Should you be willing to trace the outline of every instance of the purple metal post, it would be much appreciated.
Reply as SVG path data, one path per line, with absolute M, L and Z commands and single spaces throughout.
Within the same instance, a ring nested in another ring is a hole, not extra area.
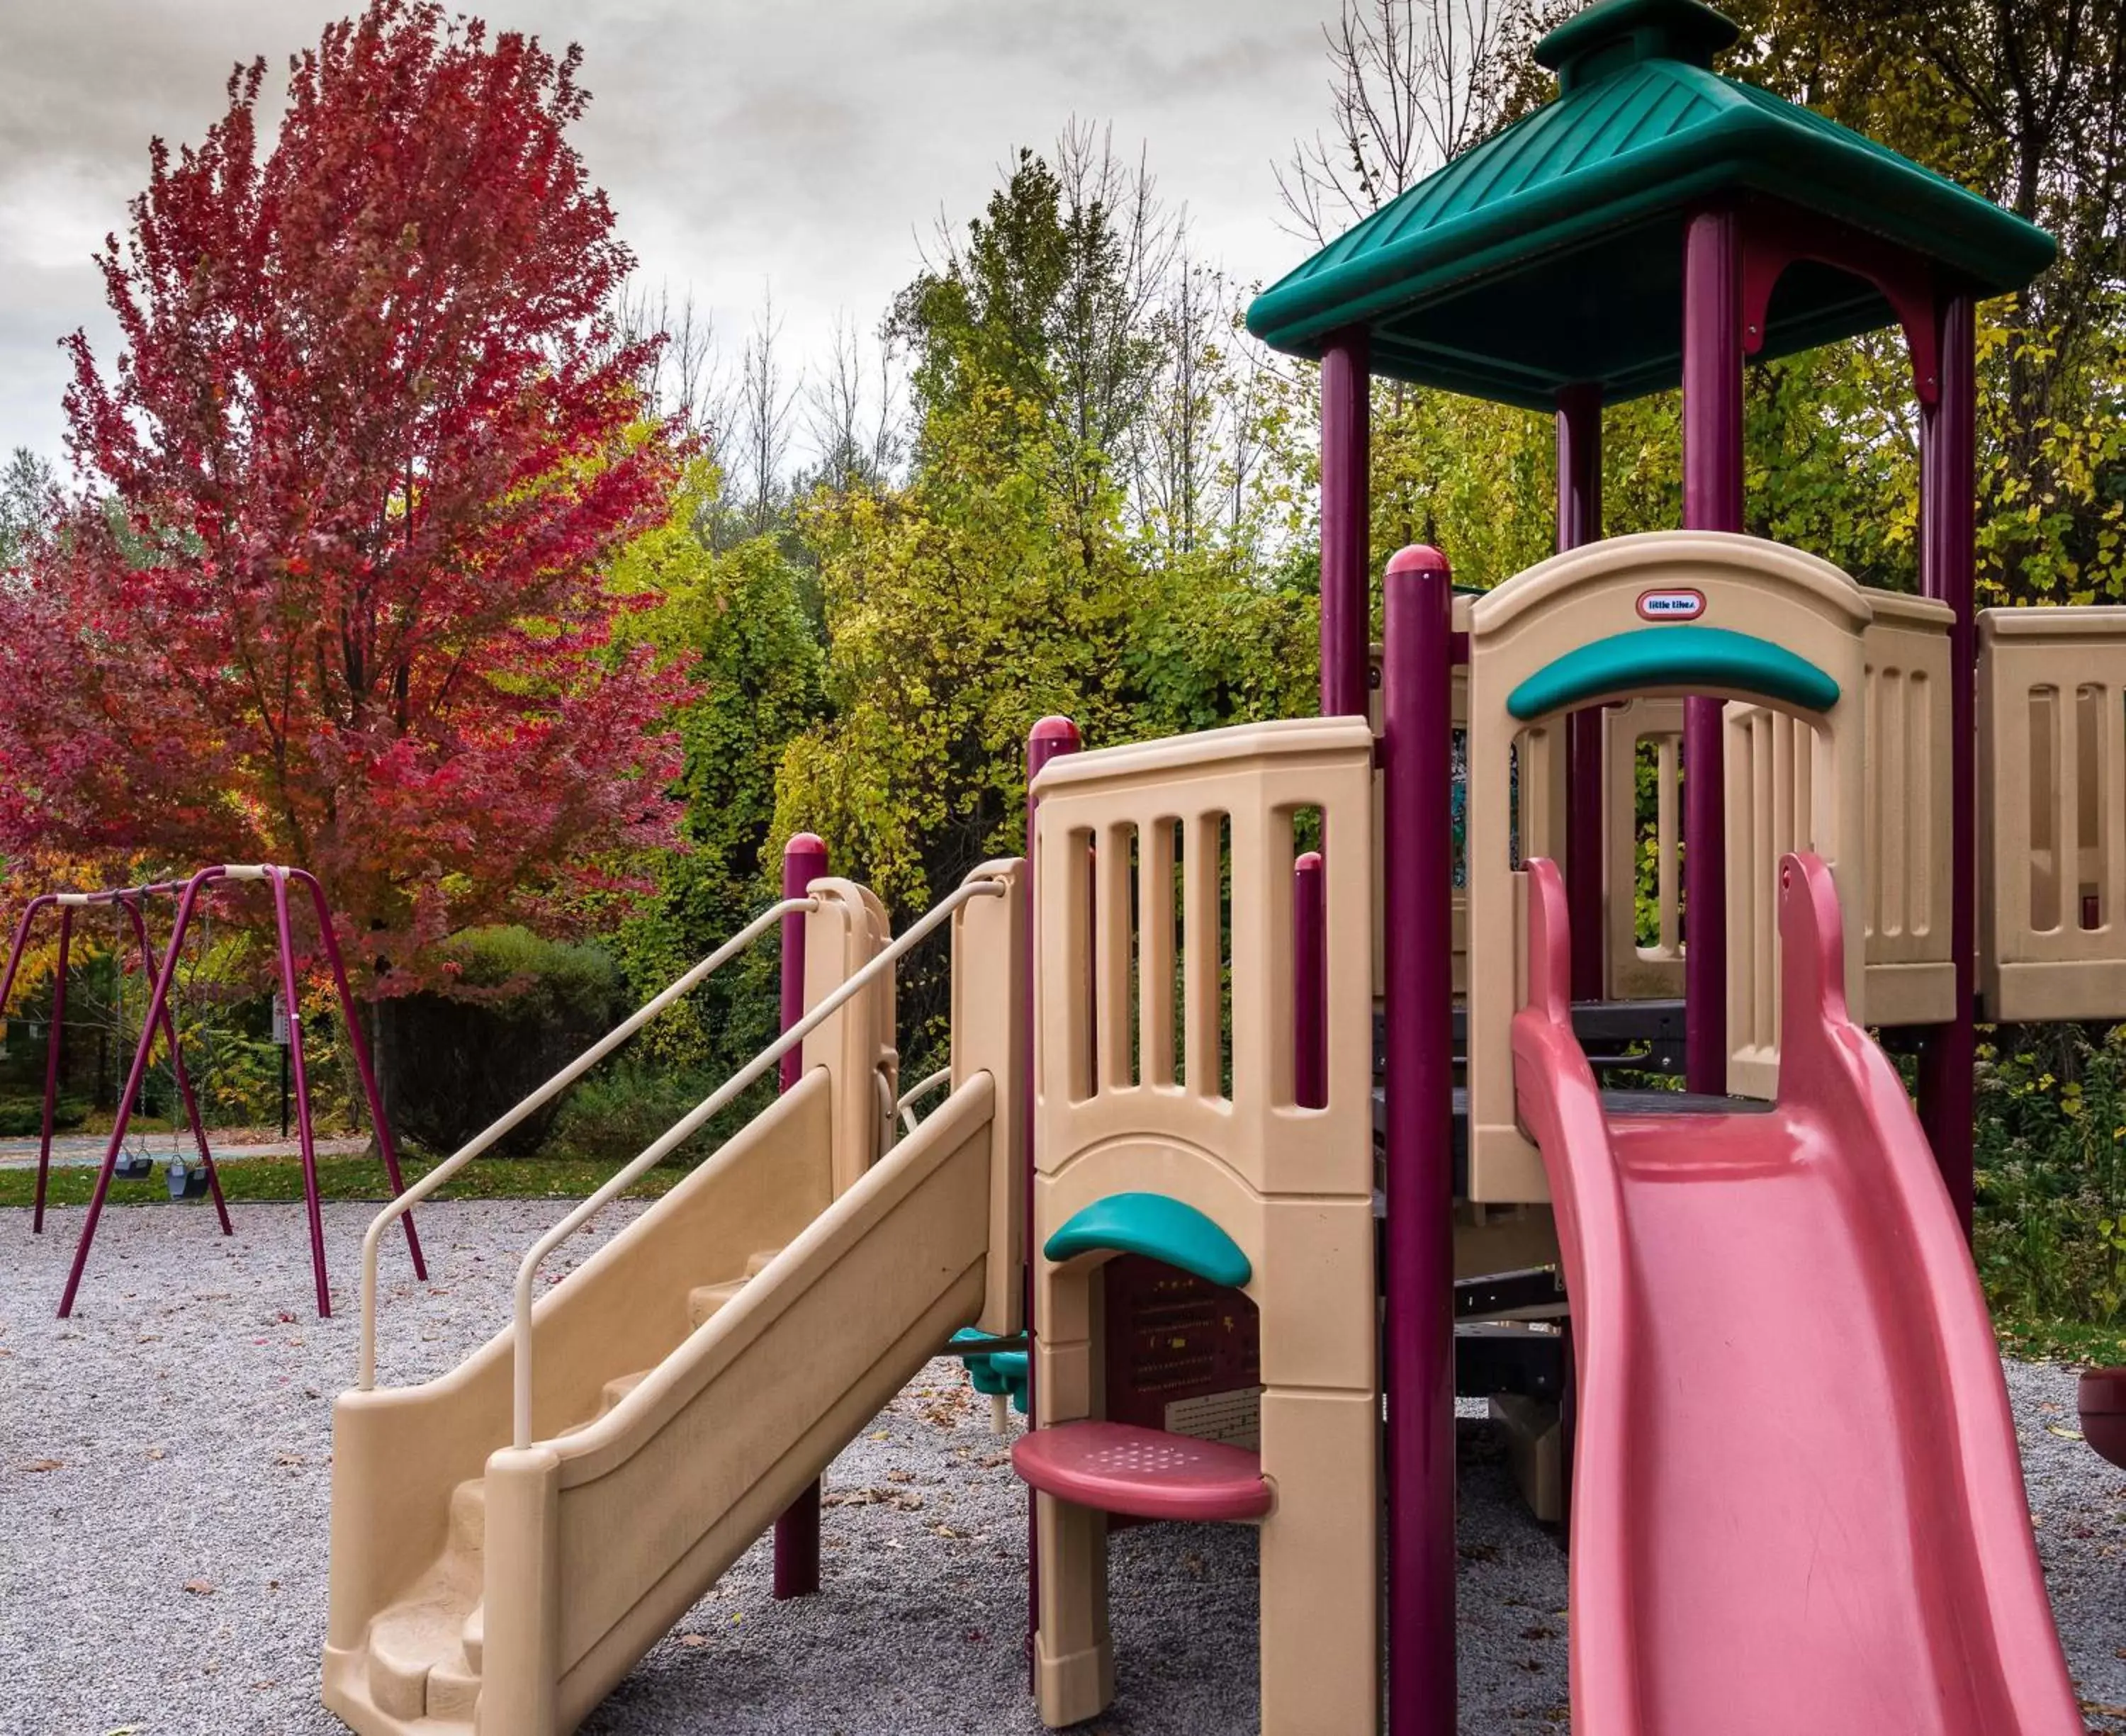
M 1457 1727 L 1455 1635 L 1455 1444 L 1453 1404 L 1452 849 L 1451 573 L 1439 551 L 1420 546 L 1402 549 L 1387 564 L 1383 666 L 1387 1087 L 1386 1363 L 1387 1425 L 1389 1731 L 1391 1736 L 1453 1736 Z
M 4 970 L 0 970 L 0 1014 L 3 1014 L 36 916 L 43 909 L 57 903 L 56 894 L 45 894 L 33 898 L 26 906 L 19 919 L 12 940 Z
M 1741 218 L 1732 209 L 1698 212 L 1688 222 L 1684 248 L 1682 412 L 1684 528 L 1735 532 L 1743 529 L 1743 338 L 1741 319 L 1742 249 Z M 1685 701 L 1684 757 L 1684 887 L 1686 1085 L 1693 1092 L 1725 1093 L 1727 1061 L 1722 705 L 1717 699 L 1692 698 Z
M 322 885 L 309 870 L 297 868 L 286 870 L 291 879 L 303 884 L 309 892 L 319 927 L 321 946 L 333 979 L 373 1130 L 394 1200 L 404 1187 L 394 1141 L 366 1042 L 361 1034 L 358 1012 Z M 410 1210 L 400 1217 L 415 1276 L 424 1282 L 428 1276 Z
M 821 1485 L 815 1479 L 777 1517 L 774 1525 L 772 1596 L 781 1601 L 817 1593 L 820 1578 Z M 780 1029 L 787 1031 L 805 1013 L 806 926 L 804 913 L 793 911 L 782 918 L 780 937 Z M 829 856 L 825 843 L 814 833 L 799 833 L 785 844 L 781 893 L 785 899 L 803 897 L 812 882 L 827 874 Z M 792 1050 L 779 1064 L 778 1090 L 788 1091 L 802 1075 L 802 1050 Z
M 1027 748 L 1025 854 L 1028 919 L 1026 925 L 1026 955 L 1023 961 L 1024 1030 L 1022 1054 L 1025 1149 L 1022 1286 L 1022 1320 L 1028 1351 L 1027 1405 L 1029 1428 L 1038 1417 L 1034 1271 L 1039 1252 L 1036 1234 L 1036 1196 L 1037 1137 L 1036 1082 L 1040 907 L 1037 897 L 1037 800 L 1033 786 L 1041 771 L 1053 759 L 1080 750 L 1083 743 L 1078 727 L 1067 717 L 1051 715 L 1038 720 L 1030 732 Z M 1027 1663 L 1029 1691 L 1033 1688 L 1034 1640 L 1040 1619 L 1037 1520 L 1033 1493 L 1028 1495 L 1028 1589 Z
M 33 1234 L 41 1234 L 44 1225 L 50 1151 L 61 1067 L 73 914 L 71 907 L 63 907 L 50 1021 L 48 1030 L 46 1068 L 38 1168 L 34 1192 Z M 0 1007 L 4 1007 L 4 998 L 0 996 Z
M 158 1022 L 169 1050 L 174 1083 L 209 1182 L 210 1191 L 224 1234 L 233 1234 L 233 1225 L 197 1103 L 184 1062 L 175 1019 L 166 1002 Z M 130 920 L 141 958 L 146 980 L 154 982 L 158 975 L 158 965 L 138 899 L 121 897 L 117 902 Z M 150 1027 L 144 1026 L 144 1036 Z
M 1921 409 L 1920 589 L 1952 606 L 1951 652 L 1952 895 L 1949 918 L 1950 948 L 1955 968 L 1956 1017 L 1928 1034 L 1919 1074 L 1920 1112 L 1947 1188 L 1969 1236 L 1973 1215 L 1976 911 L 1975 636 L 1975 326 L 1973 303 L 1967 295 L 1944 297 L 1937 309 L 1940 374 L 1936 403 Z
M 1369 578 L 1369 339 L 1363 327 L 1334 333 L 1320 359 L 1320 710 L 1323 715 L 1366 715 L 1368 710 Z
M 1571 933 L 1571 993 L 1575 999 L 1594 1000 L 1604 996 L 1603 851 L 1604 771 L 1601 709 L 1598 707 L 1576 712 L 1568 720 L 1566 888 Z M 1557 544 L 1560 553 L 1577 548 L 1601 537 L 1601 392 L 1599 384 L 1575 384 L 1558 394 L 1557 418 Z
M 287 870 L 276 867 L 269 870 L 279 946 L 281 987 L 288 1016 L 290 1055 L 298 1120 L 298 1139 L 303 1170 L 319 1317 L 329 1318 L 332 1309 L 328 1280 L 300 1012 L 287 897 Z
M 1319 851 L 1306 851 L 1294 861 L 1293 897 L 1295 1021 L 1295 1099 L 1301 1107 L 1320 1108 L 1326 1106 L 1328 1069 L 1327 1034 L 1326 916 L 1323 857 Z
M 134 1059 L 120 1102 L 106 1151 L 58 1309 L 59 1319 L 69 1319 L 115 1168 L 149 1060 L 157 1017 L 165 1006 L 182 948 L 201 891 L 224 871 L 218 866 L 201 870 L 184 885 L 168 948 L 153 988 Z

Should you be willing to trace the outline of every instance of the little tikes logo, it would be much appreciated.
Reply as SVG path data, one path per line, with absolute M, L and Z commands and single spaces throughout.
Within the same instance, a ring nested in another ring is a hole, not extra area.
M 1706 610 L 1706 598 L 1702 592 L 1691 588 L 1652 590 L 1642 593 L 1637 600 L 1637 612 L 1644 620 L 1655 622 L 1688 621 L 1701 617 Z

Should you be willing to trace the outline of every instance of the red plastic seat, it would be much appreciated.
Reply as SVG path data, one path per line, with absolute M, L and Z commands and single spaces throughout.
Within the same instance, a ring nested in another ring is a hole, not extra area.
M 1014 1471 L 1030 1487 L 1078 1505 L 1143 1518 L 1232 1521 L 1261 1518 L 1273 1505 L 1273 1490 L 1261 1474 L 1259 1454 L 1242 1448 L 1132 1425 L 1089 1420 L 1032 1431 L 1016 1443 L 1012 1454 Z

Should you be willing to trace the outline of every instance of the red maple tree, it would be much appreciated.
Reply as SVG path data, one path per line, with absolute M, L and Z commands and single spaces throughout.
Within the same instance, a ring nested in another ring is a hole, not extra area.
M 605 312 L 633 262 L 565 131 L 584 110 L 579 61 L 414 0 L 378 0 L 291 63 L 286 116 L 262 162 L 255 120 L 264 62 L 231 74 L 228 111 L 196 149 L 151 145 L 151 182 L 98 257 L 125 349 L 107 377 L 80 332 L 69 339 L 69 446 L 85 484 L 25 578 L 0 587 L 0 848 L 99 858 L 150 851 L 169 861 L 286 860 L 312 867 L 369 960 L 411 986 L 421 945 L 473 923 L 555 915 L 630 851 L 671 837 L 674 743 L 660 724 L 683 677 L 614 646 L 615 623 L 643 600 L 617 593 L 601 576 L 621 544 L 662 518 L 674 479 L 677 432 L 646 417 L 637 386 L 650 348 L 615 331 Z

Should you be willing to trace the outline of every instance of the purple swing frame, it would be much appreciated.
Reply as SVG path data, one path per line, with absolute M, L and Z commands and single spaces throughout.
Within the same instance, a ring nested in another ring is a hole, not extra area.
M 125 913 L 152 992 L 132 1062 L 58 1310 L 59 1319 L 71 1315 L 120 1151 L 158 1032 L 169 1045 L 175 1080 L 224 1235 L 234 1229 L 168 1004 L 178 960 L 201 894 L 220 882 L 261 882 L 272 889 L 278 953 L 277 986 L 289 1010 L 289 1043 L 318 1312 L 328 1319 L 331 1309 L 288 894 L 291 880 L 306 889 L 316 915 L 323 951 L 333 978 L 371 1123 L 394 1198 L 404 1188 L 401 1170 L 323 889 L 308 870 L 277 865 L 215 865 L 201 868 L 189 879 L 85 893 L 46 893 L 32 899 L 20 916 L 0 982 L 0 1011 L 3 1012 L 38 918 L 51 908 L 60 912 L 59 953 L 50 1031 L 32 1233 L 42 1234 L 59 1071 L 60 1051 L 74 911 L 111 904 Z M 175 894 L 178 900 L 174 925 L 158 964 L 142 911 L 145 899 Z M 428 1274 L 410 1213 L 402 1219 L 415 1276 L 424 1281 Z

